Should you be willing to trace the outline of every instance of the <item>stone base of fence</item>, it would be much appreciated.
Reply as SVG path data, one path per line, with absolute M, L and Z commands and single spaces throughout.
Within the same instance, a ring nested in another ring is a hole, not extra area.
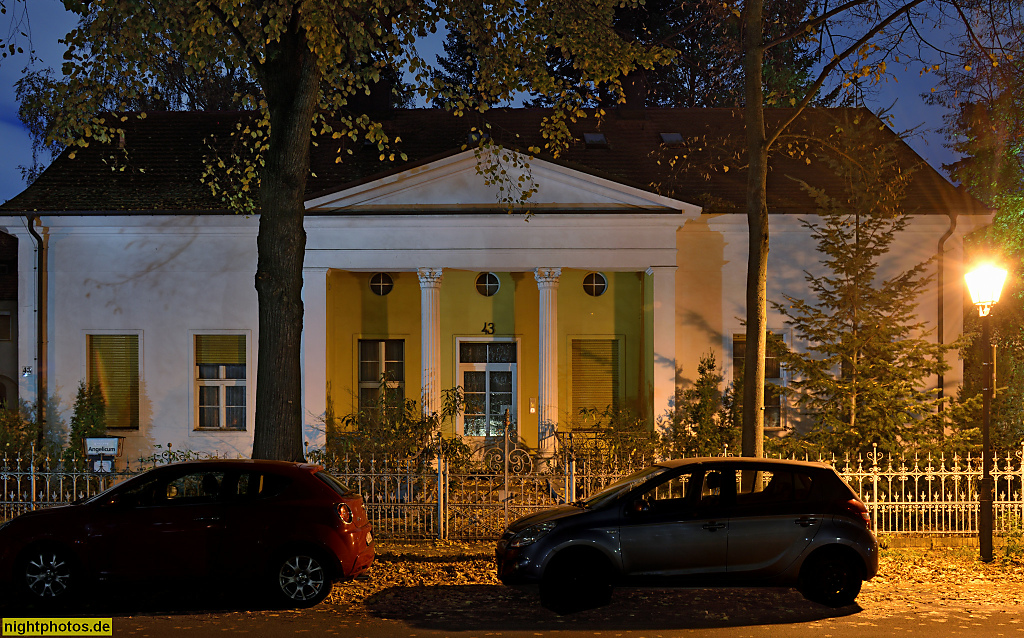
M 976 535 L 968 536 L 903 536 L 879 535 L 879 542 L 882 547 L 890 549 L 924 549 L 957 548 L 961 547 L 975 549 L 979 548 L 979 539 Z M 1000 548 L 1006 545 L 1009 538 L 997 536 L 992 539 L 994 548 Z

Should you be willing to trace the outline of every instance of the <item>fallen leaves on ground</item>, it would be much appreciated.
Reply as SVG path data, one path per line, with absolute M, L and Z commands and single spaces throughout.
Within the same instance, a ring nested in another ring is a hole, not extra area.
M 428 541 L 423 543 L 387 544 L 378 550 L 383 557 L 375 560 L 367 580 L 349 582 L 336 587 L 328 604 L 351 613 L 374 613 L 388 617 L 410 607 L 427 610 L 433 608 L 473 610 L 475 606 L 488 607 L 491 614 L 502 607 L 545 611 L 536 606 L 535 593 L 504 587 L 497 578 L 493 559 L 485 558 L 493 548 L 489 543 L 445 543 Z M 881 551 L 879 575 L 864 584 L 858 603 L 867 617 L 880 617 L 917 610 L 938 609 L 951 613 L 979 613 L 997 607 L 1024 605 L 1024 560 L 999 557 L 988 565 L 979 561 L 977 548 L 891 549 Z M 760 598 L 783 595 L 776 590 L 736 590 L 729 596 L 709 596 L 708 618 L 723 620 L 742 610 L 736 606 L 738 600 L 752 597 L 754 608 L 758 607 Z M 624 590 L 615 597 L 626 596 L 638 603 L 663 599 L 679 600 L 676 594 L 651 595 L 650 590 Z M 802 602 L 798 594 L 790 590 L 782 604 Z M 711 590 L 683 590 L 678 595 L 691 597 Z
M 992 563 L 981 563 L 978 548 L 959 547 L 926 549 L 895 549 L 883 550 L 880 555 L 879 574 L 873 579 L 865 583 L 858 601 L 865 609 L 884 611 L 890 608 L 910 610 L 941 607 L 965 610 L 997 606 L 1024 606 L 1024 561 L 1019 554 L 1009 556 L 998 551 Z

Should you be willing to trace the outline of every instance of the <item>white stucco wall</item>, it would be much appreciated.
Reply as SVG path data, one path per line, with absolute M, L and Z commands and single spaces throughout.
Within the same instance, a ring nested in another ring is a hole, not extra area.
M 254 408 L 257 326 L 257 301 L 254 286 L 257 219 L 232 216 L 100 216 L 80 217 L 43 215 L 42 222 L 49 244 L 48 382 L 51 395 L 59 397 L 64 419 L 68 420 L 79 381 L 86 379 L 86 334 L 138 334 L 140 354 L 140 430 L 119 430 L 115 433 L 126 437 L 125 457 L 133 459 L 159 445 L 234 456 L 250 454 Z M 218 331 L 246 334 L 250 377 L 247 381 L 248 432 L 197 432 L 193 426 L 193 334 Z M 19 344 L 21 365 L 35 365 L 35 292 L 34 251 L 28 250 L 21 262 L 20 288 L 22 337 Z M 33 401 L 35 390 L 34 379 L 21 390 Z M 29 233 L 17 232 L 21 245 L 33 246 Z

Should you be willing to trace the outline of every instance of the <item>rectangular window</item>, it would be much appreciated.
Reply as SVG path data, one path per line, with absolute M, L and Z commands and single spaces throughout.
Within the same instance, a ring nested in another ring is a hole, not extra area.
M 386 399 L 391 407 L 403 406 L 405 397 L 404 392 L 404 339 L 384 339 L 380 340 L 358 340 L 359 362 L 358 381 L 359 385 L 358 406 L 360 411 L 368 411 L 378 407 L 381 399 L 382 387 L 387 391 Z
M 100 387 L 106 406 L 106 423 L 108 428 L 126 428 L 139 429 L 139 335 L 103 335 L 87 335 L 87 379 L 89 384 L 95 384 Z
M 195 363 L 196 429 L 246 430 L 246 335 L 194 335 Z
M 779 359 L 772 338 L 768 338 L 765 359 L 765 379 L 764 400 L 765 406 L 764 425 L 765 429 L 779 429 L 783 427 L 782 416 L 782 396 L 780 389 L 784 383 Z M 738 387 L 742 384 L 745 356 L 745 334 L 733 334 L 733 378 Z M 782 338 L 775 334 L 774 338 Z
M 621 396 L 619 339 L 573 339 L 571 347 L 572 387 L 572 411 L 578 414 L 581 409 L 593 409 L 601 411 L 606 409 L 619 410 Z
M 517 341 L 499 341 L 469 342 L 459 342 L 459 376 L 465 399 L 465 409 L 462 418 L 464 435 L 478 437 L 503 437 L 505 414 L 509 414 L 509 434 L 513 442 L 518 435 L 516 413 Z

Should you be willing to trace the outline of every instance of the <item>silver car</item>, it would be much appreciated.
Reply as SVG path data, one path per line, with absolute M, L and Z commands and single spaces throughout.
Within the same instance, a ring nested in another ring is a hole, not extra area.
M 853 603 L 864 581 L 873 578 L 878 568 L 878 546 L 865 505 L 830 466 L 818 463 L 730 457 L 685 459 L 659 463 L 623 479 L 583 501 L 528 515 L 513 522 L 499 539 L 496 552 L 499 578 L 506 584 L 539 583 L 542 604 L 561 613 L 607 604 L 614 585 L 629 584 L 703 586 L 789 585 L 797 587 L 806 598 L 835 608 Z

